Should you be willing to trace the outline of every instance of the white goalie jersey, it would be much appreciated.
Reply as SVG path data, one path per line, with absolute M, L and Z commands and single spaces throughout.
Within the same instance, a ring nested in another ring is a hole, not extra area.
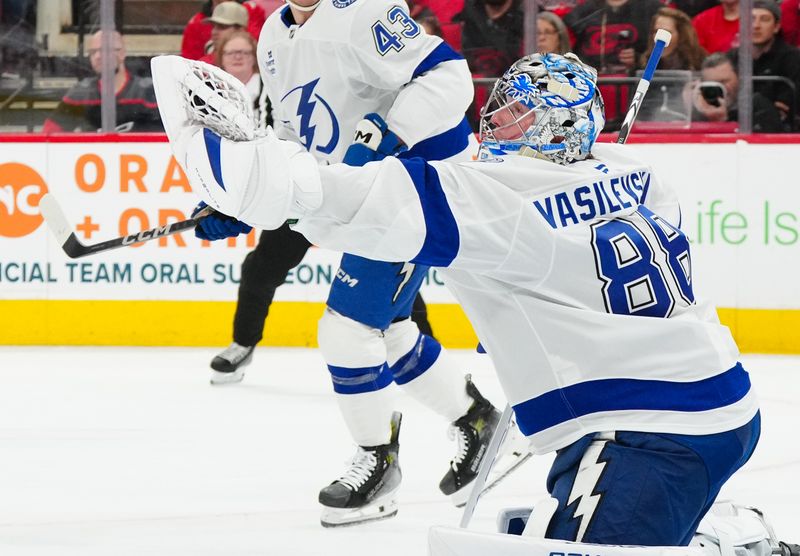
M 460 153 L 475 154 L 477 144 L 464 117 L 473 95 L 470 72 L 464 59 L 438 38 L 427 34 L 409 15 L 405 3 L 391 0 L 322 0 L 311 18 L 301 25 L 295 25 L 288 5 L 272 14 L 265 23 L 258 44 L 259 67 L 273 108 L 274 127 L 278 137 L 301 144 L 320 162 L 339 162 L 353 139 L 357 123 L 368 113 L 377 113 L 411 150 L 412 155 L 435 160 L 445 159 Z
M 738 351 L 728 329 L 719 324 L 714 308 L 694 297 L 689 242 L 679 229 L 680 211 L 673 192 L 661 186 L 649 168 L 624 156 L 624 146 L 596 145 L 594 158 L 565 166 L 517 155 L 480 162 L 447 163 L 389 159 L 360 168 L 337 165 L 319 168 L 323 197 L 321 205 L 301 218 L 295 228 L 315 244 L 379 260 L 406 260 L 444 268 L 446 283 L 467 314 L 494 363 L 521 430 L 530 437 L 536 451 L 545 452 L 563 447 L 590 432 L 624 430 L 694 434 L 708 434 L 732 429 L 748 422 L 758 410 L 746 371 L 737 363 Z

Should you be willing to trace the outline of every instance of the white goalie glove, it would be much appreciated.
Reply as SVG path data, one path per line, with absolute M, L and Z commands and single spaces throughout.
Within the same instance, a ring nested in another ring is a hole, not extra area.
M 159 56 L 152 59 L 151 64 L 155 91 L 160 113 L 174 156 L 185 172 L 195 192 L 210 206 L 222 213 L 259 228 L 272 229 L 279 227 L 288 219 L 297 219 L 322 205 L 322 193 L 317 162 L 299 145 L 278 139 L 271 129 L 258 133 L 250 97 L 242 83 L 217 67 L 176 56 Z

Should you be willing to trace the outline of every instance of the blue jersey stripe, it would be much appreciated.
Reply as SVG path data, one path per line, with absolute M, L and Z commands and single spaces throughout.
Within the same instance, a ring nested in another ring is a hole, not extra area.
M 384 363 L 373 367 L 351 368 L 328 365 L 328 369 L 331 374 L 334 390 L 337 394 L 356 394 L 368 392 L 377 391 L 389 385 L 392 381 L 392 374 L 389 369 L 388 364 Z
M 223 182 L 221 167 L 221 140 L 220 136 L 206 128 L 203 129 L 205 144 L 209 162 L 215 179 L 220 187 L 224 190 L 226 190 L 225 186 Z
M 437 172 L 421 158 L 415 158 L 401 161 L 413 182 L 422 206 L 426 228 L 426 236 L 421 250 L 410 262 L 432 266 L 447 267 L 458 254 L 460 239 L 458 227 L 443 190 Z
M 442 42 L 424 59 L 420 63 L 414 71 L 411 79 L 413 79 L 435 67 L 437 65 L 443 62 L 453 60 L 462 60 L 463 56 L 457 52 L 445 42 Z
M 473 132 L 466 117 L 464 117 L 459 124 L 452 128 L 437 135 L 425 139 L 415 144 L 412 148 L 399 154 L 398 157 L 408 159 L 416 157 L 424 158 L 426 160 L 442 160 L 458 154 L 464 151 L 469 145 L 469 139 Z
M 750 389 L 749 375 L 738 362 L 735 367 L 718 375 L 696 382 L 673 382 L 657 380 L 623 379 L 603 379 L 584 382 L 548 392 L 514 406 L 515 413 L 520 430 L 526 435 L 532 435 L 578 417 L 600 412 L 635 410 L 697 412 L 725 407 L 742 399 Z

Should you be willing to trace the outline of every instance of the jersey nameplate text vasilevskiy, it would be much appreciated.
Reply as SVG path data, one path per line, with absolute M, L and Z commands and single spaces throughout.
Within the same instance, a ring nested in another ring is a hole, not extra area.
M 621 176 L 608 178 L 578 186 L 568 191 L 562 191 L 536 200 L 532 203 L 550 227 L 556 229 L 592 220 L 597 217 L 638 206 L 645 200 L 650 184 L 651 174 L 646 171 L 635 171 Z

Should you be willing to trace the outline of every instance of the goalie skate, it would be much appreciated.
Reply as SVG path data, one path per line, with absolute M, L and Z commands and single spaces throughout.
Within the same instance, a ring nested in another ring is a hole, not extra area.
M 391 437 L 389 444 L 370 447 L 359 447 L 348 469 L 342 476 L 320 491 L 319 501 L 324 507 L 320 520 L 323 527 L 335 527 L 353 525 L 389 518 L 398 512 L 396 497 L 402 477 L 398 458 L 399 444 L 398 440 L 401 414 L 397 412 L 392 414 Z

